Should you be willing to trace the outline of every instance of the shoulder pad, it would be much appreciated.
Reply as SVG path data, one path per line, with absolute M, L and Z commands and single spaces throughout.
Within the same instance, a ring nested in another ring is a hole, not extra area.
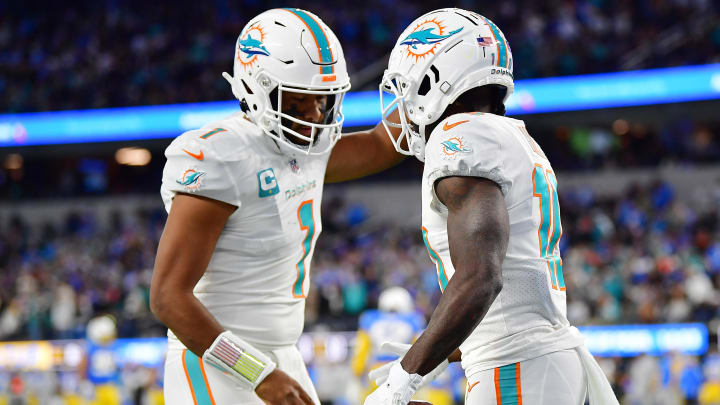
M 497 183 L 505 196 L 510 189 L 512 182 L 507 172 L 507 165 L 511 158 L 507 146 L 508 138 L 504 131 L 502 121 L 491 114 L 473 113 L 475 114 L 457 114 L 449 117 L 436 126 L 431 135 L 425 150 L 425 170 L 428 175 L 427 180 L 434 196 L 434 183 L 439 179 L 452 176 L 480 177 L 489 179 Z M 440 204 L 436 201 L 433 205 Z
M 174 140 L 164 153 L 167 159 L 163 172 L 162 184 L 163 194 L 179 192 L 191 193 L 225 202 L 233 205 L 240 206 L 240 193 L 234 173 L 238 172 L 235 166 L 241 163 L 246 152 L 242 148 L 224 149 L 220 147 L 227 142 L 212 141 L 212 137 L 220 135 L 222 131 L 209 130 L 198 130 L 188 131 Z

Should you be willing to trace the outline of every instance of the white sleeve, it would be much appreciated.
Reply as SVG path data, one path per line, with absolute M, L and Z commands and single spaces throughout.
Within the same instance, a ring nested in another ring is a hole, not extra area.
M 238 207 L 242 206 L 239 189 L 229 163 L 220 158 L 209 143 L 200 144 L 187 134 L 177 138 L 166 150 L 165 155 L 167 159 L 163 172 L 161 191 L 165 204 L 168 210 L 172 199 L 177 192 L 193 194 L 224 202 Z
M 425 150 L 425 172 L 428 173 L 426 179 L 433 196 L 433 206 L 442 205 L 437 198 L 434 187 L 436 180 L 451 176 L 481 177 L 488 179 L 496 183 L 500 186 L 503 195 L 507 195 L 512 185 L 512 180 L 508 173 L 507 165 L 510 158 L 507 150 L 504 146 L 502 137 L 509 135 L 501 133 L 502 129 L 488 118 L 466 114 L 452 116 L 437 125 L 431 135 Z

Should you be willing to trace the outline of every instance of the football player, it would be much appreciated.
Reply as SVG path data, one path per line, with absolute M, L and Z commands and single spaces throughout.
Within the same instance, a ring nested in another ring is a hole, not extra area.
M 437 272 L 443 295 L 425 331 L 400 360 L 372 375 L 380 387 L 365 400 L 366 405 L 407 404 L 416 390 L 457 356 L 457 348 L 468 380 L 465 404 L 525 404 L 582 405 L 589 390 L 591 404 L 617 404 L 609 384 L 587 349 L 579 332 L 566 319 L 566 290 L 558 242 L 562 234 L 556 178 L 550 162 L 521 121 L 505 117 L 505 102 L 513 90 L 513 57 L 507 41 L 497 26 L 479 14 L 459 9 L 441 9 L 427 14 L 414 21 L 397 41 L 381 84 L 381 96 L 391 94 L 392 101 L 383 106 L 383 120 L 391 127 L 386 118 L 396 106 L 400 111 L 402 135 L 391 139 L 398 151 L 425 161 L 422 182 L 422 236 Z
M 160 191 L 169 215 L 158 249 L 151 289 L 151 309 L 168 328 L 169 349 L 165 365 L 165 401 L 169 404 L 320 404 L 296 344 L 303 328 L 305 299 L 309 288 L 311 258 L 321 229 L 320 208 L 324 181 L 337 181 L 368 175 L 398 163 L 404 157 L 396 152 L 382 125 L 340 139 L 342 122 L 341 103 L 350 86 L 343 52 L 335 35 L 317 16 L 301 9 L 272 9 L 252 19 L 243 29 L 235 45 L 234 76 L 224 73 L 241 105 L 242 111 L 197 130 L 188 131 L 174 140 L 165 152 L 167 159 Z

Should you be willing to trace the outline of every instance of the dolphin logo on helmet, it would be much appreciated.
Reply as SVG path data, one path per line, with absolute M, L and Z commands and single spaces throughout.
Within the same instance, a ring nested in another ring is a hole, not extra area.
M 239 51 L 244 53 L 249 57 L 256 55 L 262 55 L 269 56 L 270 54 L 261 41 L 257 39 L 252 38 L 251 34 L 248 34 L 248 37 L 244 39 L 239 39 L 237 43 L 241 46 L 238 49 Z
M 408 35 L 399 45 L 406 45 L 410 46 L 414 49 L 417 49 L 417 45 L 430 45 L 444 40 L 448 38 L 461 31 L 464 28 L 462 27 L 452 31 L 446 35 L 438 35 L 431 32 L 435 29 L 435 27 L 431 27 L 429 28 L 414 32 Z

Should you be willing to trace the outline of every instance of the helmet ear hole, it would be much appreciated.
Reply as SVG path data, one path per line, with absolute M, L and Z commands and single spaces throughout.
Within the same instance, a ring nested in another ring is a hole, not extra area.
M 253 92 L 245 81 L 241 79 L 241 81 L 247 94 L 253 95 L 254 94 Z
M 431 87 L 430 76 L 426 74 L 423 79 L 419 87 L 417 94 L 420 96 L 424 96 L 430 91 Z
M 273 110 L 278 110 L 278 88 L 274 88 L 269 94 L 270 102 Z
M 240 107 L 243 112 L 244 113 L 246 113 L 250 110 L 248 105 L 246 99 L 241 99 L 239 105 L 240 103 Z

